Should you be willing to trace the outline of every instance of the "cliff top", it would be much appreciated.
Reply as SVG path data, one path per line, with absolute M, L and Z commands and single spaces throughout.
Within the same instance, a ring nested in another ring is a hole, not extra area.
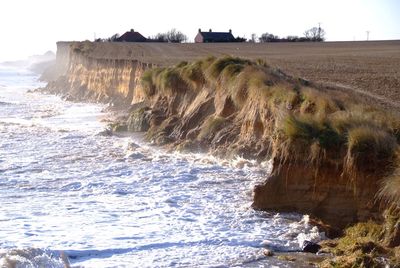
M 145 63 L 161 66 L 170 66 L 183 61 L 192 61 L 212 55 L 216 56 L 227 55 L 255 60 L 261 59 L 293 76 L 302 78 L 334 87 L 339 88 L 344 91 L 351 91 L 368 99 L 372 103 L 377 102 L 386 108 L 400 110 L 400 50 L 400 41 L 372 41 L 368 42 L 329 42 L 307 43 L 195 43 L 182 44 L 162 43 L 102 43 L 80 42 L 59 42 L 58 46 L 79 46 L 86 49 L 85 52 L 87 56 L 98 59 L 112 59 L 135 60 Z

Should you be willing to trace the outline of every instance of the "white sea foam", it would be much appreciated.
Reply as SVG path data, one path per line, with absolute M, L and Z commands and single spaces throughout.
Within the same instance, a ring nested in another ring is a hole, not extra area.
M 24 249 L 10 249 L 6 250 L 4 249 L 0 249 L 0 267 L 8 268 L 21 267 L 35 267 L 58 268 L 62 268 L 69 267 L 69 263 L 68 258 L 64 253 L 60 252 L 54 252 L 47 250 L 38 249 L 32 248 L 28 248 Z

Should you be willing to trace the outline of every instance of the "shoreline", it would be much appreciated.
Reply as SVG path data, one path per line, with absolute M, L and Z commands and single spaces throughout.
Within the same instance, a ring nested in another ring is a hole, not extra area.
M 288 76 L 279 69 L 271 67 L 263 61 L 256 62 L 232 57 L 218 58 L 207 58 L 192 62 L 183 62 L 172 67 L 156 68 L 151 63 L 142 64 L 139 60 L 99 59 L 91 56 L 100 53 L 102 47 L 86 43 L 67 43 L 71 50 L 63 42 L 61 50 L 57 52 L 57 59 L 64 72 L 55 82 L 50 82 L 46 90 L 51 93 L 61 93 L 73 99 L 108 102 L 112 101 L 116 105 L 131 105 L 129 116 L 113 126 L 115 131 L 124 130 L 146 132 L 147 139 L 158 145 L 185 151 L 211 151 L 216 155 L 229 158 L 235 155 L 261 160 L 268 158 L 274 159 L 274 168 L 266 183 L 255 189 L 254 207 L 264 210 L 293 211 L 308 213 L 330 225 L 334 233 L 339 234 L 347 225 L 371 219 L 385 225 L 383 214 L 386 207 L 374 202 L 376 194 L 382 190 L 381 183 L 393 170 L 392 166 L 396 165 L 398 144 L 397 128 L 400 124 L 397 120 L 378 108 L 373 108 L 366 102 L 361 105 L 355 101 L 353 92 L 332 90 L 306 80 Z M 113 75 L 110 81 L 97 74 Z M 392 193 L 387 190 L 385 194 L 388 201 Z M 388 236 L 396 236 L 392 229 Z M 363 144 L 368 145 L 370 149 L 366 150 Z

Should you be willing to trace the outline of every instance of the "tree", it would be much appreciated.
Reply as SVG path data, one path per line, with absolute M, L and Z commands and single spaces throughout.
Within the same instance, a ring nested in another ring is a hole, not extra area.
M 320 27 L 314 27 L 310 29 L 309 29 L 304 32 L 304 36 L 309 40 L 312 41 L 316 41 L 320 42 L 325 40 L 325 31 Z
M 157 42 L 168 42 L 168 38 L 166 33 L 158 33 L 155 37 L 151 38 L 153 40 Z
M 287 42 L 296 42 L 300 41 L 299 37 L 297 36 L 292 36 L 290 35 L 286 37 Z
M 166 33 L 166 35 L 168 42 L 175 43 L 181 43 L 187 40 L 187 36 L 183 34 L 183 33 L 179 31 L 174 28 L 172 29 Z
M 187 36 L 182 33 L 174 28 L 169 31 L 165 33 L 159 33 L 156 35 L 148 38 L 148 41 L 153 42 L 162 42 L 179 43 L 184 42 L 187 40 Z
M 108 38 L 106 40 L 110 42 L 117 42 L 119 37 L 121 36 L 117 33 Z
M 264 35 L 263 33 L 259 39 L 259 42 L 263 43 L 268 42 L 275 42 L 279 41 L 279 37 L 269 33 L 264 33 Z
M 256 43 L 258 38 L 256 34 L 254 32 L 252 35 L 251 33 L 251 38 L 249 40 L 250 43 Z
M 246 38 L 242 37 L 238 37 L 240 36 L 236 37 L 234 42 L 245 42 L 248 40 Z

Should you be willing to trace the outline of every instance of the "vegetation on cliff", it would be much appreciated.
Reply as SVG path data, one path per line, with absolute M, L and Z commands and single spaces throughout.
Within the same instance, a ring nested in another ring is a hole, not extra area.
M 232 112 L 221 116 L 227 118 L 252 103 L 263 105 L 264 110 L 268 111 L 269 117 L 273 122 L 263 122 L 264 128 L 268 125 L 273 125 L 267 134 L 272 146 L 271 151 L 273 156 L 278 156 L 286 161 L 303 159 L 304 155 L 308 156 L 312 162 L 332 162 L 342 167 L 343 172 L 349 174 L 351 179 L 356 179 L 358 173 L 362 171 L 372 172 L 374 168 L 378 172 L 384 172 L 395 165 L 400 131 L 400 122 L 396 117 L 374 108 L 365 106 L 329 90 L 314 87 L 307 81 L 287 76 L 278 69 L 273 69 L 261 61 L 253 62 L 238 58 L 226 57 L 218 59 L 212 57 L 192 63 L 183 62 L 173 67 L 149 69 L 144 74 L 142 78 L 142 85 L 148 98 L 164 96 L 173 96 L 179 94 L 195 95 L 202 89 L 215 90 L 214 95 L 221 91 L 233 103 Z M 294 149 L 298 150 L 296 154 L 289 153 Z M 392 187 L 385 187 L 387 194 Z
M 318 205 L 308 207 L 305 200 L 297 200 L 305 209 L 298 211 L 309 213 L 341 228 L 349 224 L 370 219 L 374 221 L 357 224 L 346 231 L 344 236 L 330 250 L 339 256 L 344 255 L 324 264 L 345 266 L 351 263 L 358 267 L 380 266 L 379 256 L 387 256 L 395 261 L 400 244 L 399 217 L 398 209 L 400 192 L 399 163 L 400 120 L 394 115 L 358 102 L 341 92 L 315 85 L 308 81 L 291 77 L 259 60 L 255 62 L 239 58 L 229 57 L 218 58 L 211 57 L 191 63 L 183 62 L 172 67 L 148 69 L 142 76 L 142 88 L 149 106 L 146 115 L 148 121 L 147 138 L 158 144 L 171 144 L 179 149 L 199 150 L 212 149 L 215 153 L 227 156 L 238 154 L 262 160 L 274 158 L 274 175 L 279 178 L 279 187 L 290 190 L 291 177 L 298 176 L 296 183 L 304 176 L 310 177 L 305 185 L 312 185 L 310 189 L 299 193 L 312 196 L 308 199 Z M 260 208 L 271 208 L 293 210 L 293 200 L 281 199 L 271 196 L 277 184 L 273 184 L 270 192 L 260 191 L 264 203 L 283 202 L 284 206 L 273 204 Z M 335 194 L 339 191 L 349 192 L 340 198 L 348 199 L 344 205 L 355 203 L 354 207 L 335 214 Z M 323 215 L 332 213 L 332 218 Z M 299 166 L 302 171 L 295 174 Z M 141 116 L 136 112 L 135 117 Z

